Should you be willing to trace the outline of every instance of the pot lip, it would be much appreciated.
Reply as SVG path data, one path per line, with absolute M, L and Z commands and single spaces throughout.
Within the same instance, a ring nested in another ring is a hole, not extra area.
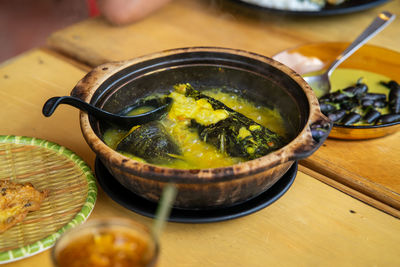
M 100 86 L 103 83 L 114 74 L 135 64 L 157 58 L 186 53 L 197 52 L 211 52 L 224 53 L 238 55 L 254 59 L 268 64 L 278 69 L 287 75 L 301 87 L 308 101 L 309 114 L 306 122 L 299 134 L 283 147 L 262 157 L 230 166 L 204 169 L 177 169 L 139 162 L 122 155 L 109 147 L 96 135 L 89 122 L 89 116 L 85 112 L 80 112 L 81 129 L 85 139 L 89 145 L 100 158 L 113 166 L 118 166 L 124 171 L 142 177 L 153 180 L 161 180 L 165 181 L 165 176 L 171 182 L 189 183 L 195 181 L 199 183 L 200 179 L 204 182 L 209 183 L 219 181 L 226 181 L 256 174 L 286 162 L 292 161 L 297 159 L 291 150 L 299 149 L 296 143 L 300 142 L 304 143 L 313 142 L 309 127 L 311 119 L 319 116 L 320 114 L 318 101 L 311 88 L 300 75 L 285 65 L 271 58 L 256 53 L 238 49 L 207 46 L 193 46 L 166 50 L 123 61 L 108 63 L 98 66 L 88 73 L 76 86 L 71 94 L 73 94 L 75 88 L 83 89 L 87 92 L 82 96 L 86 102 L 90 102 L 95 92 Z M 95 75 L 101 75 L 93 80 L 90 76 Z

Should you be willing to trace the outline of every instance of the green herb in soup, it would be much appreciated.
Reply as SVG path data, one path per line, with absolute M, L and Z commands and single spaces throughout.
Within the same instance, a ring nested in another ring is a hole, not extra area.
M 201 109 L 205 107 L 212 110 L 212 113 L 217 113 L 216 117 L 211 115 L 212 121 L 205 120 L 201 115 L 199 119 L 199 112 L 186 114 L 185 118 L 190 120 L 189 128 L 196 128 L 201 140 L 214 146 L 221 152 L 233 157 L 239 157 L 250 160 L 263 156 L 283 146 L 283 141 L 282 137 L 240 113 L 233 110 L 221 102 L 213 98 L 201 93 L 188 84 L 182 84 L 175 87 L 175 91 L 185 96 L 185 97 L 194 99 Z
M 284 142 L 285 130 L 283 120 L 278 111 L 261 106 L 257 106 L 253 103 L 232 93 L 226 93 L 216 89 L 200 93 L 188 84 L 182 84 L 176 86 L 168 96 L 174 100 L 169 111 L 160 121 L 134 127 L 128 132 L 115 128 L 108 129 L 103 136 L 104 141 L 111 147 L 134 159 L 174 168 L 194 169 L 222 167 L 231 165 L 263 156 L 283 146 Z M 147 130 L 149 124 L 152 130 Z

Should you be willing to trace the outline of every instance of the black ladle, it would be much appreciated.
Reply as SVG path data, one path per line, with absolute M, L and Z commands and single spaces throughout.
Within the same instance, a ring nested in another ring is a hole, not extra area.
M 124 111 L 119 114 L 115 114 L 105 111 L 94 106 L 75 97 L 67 96 L 63 96 L 61 97 L 53 97 L 47 100 L 43 107 L 42 112 L 44 116 L 48 117 L 52 115 L 59 104 L 67 104 L 86 112 L 100 120 L 103 120 L 126 128 L 152 121 L 159 119 L 161 116 L 167 112 L 170 106 L 172 99 L 168 97 L 163 98 L 151 99 L 144 101 L 141 103 L 124 109 Z M 135 115 L 130 116 L 120 115 L 122 114 L 126 114 L 128 111 L 141 106 L 151 106 L 156 108 L 146 113 Z

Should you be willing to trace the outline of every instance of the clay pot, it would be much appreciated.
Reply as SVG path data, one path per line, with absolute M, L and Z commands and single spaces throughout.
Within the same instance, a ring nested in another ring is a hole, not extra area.
M 309 156 L 321 145 L 328 135 L 333 124 L 320 112 L 318 101 L 312 90 L 299 74 L 278 62 L 266 57 L 245 51 L 211 47 L 194 47 L 166 51 L 126 61 L 106 64 L 97 67 L 90 72 L 76 85 L 71 94 L 87 102 L 111 112 L 118 112 L 138 99 L 155 92 L 166 93 L 176 84 L 189 82 L 198 90 L 221 87 L 238 92 L 249 99 L 278 109 L 285 120 L 290 142 L 279 150 L 257 159 L 227 167 L 207 169 L 173 169 L 140 162 L 127 158 L 107 146 L 102 140 L 104 128 L 101 122 L 83 112 L 80 115 L 81 128 L 86 141 L 108 169 L 119 182 L 134 193 L 154 202 L 158 201 L 163 188 L 168 183 L 174 183 L 179 189 L 174 207 L 188 209 L 206 209 L 237 204 L 252 198 L 264 192 L 280 179 L 295 161 Z

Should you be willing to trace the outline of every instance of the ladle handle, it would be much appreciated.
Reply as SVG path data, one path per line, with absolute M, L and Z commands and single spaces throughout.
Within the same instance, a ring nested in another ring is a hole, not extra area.
M 333 71 L 337 67 L 363 45 L 374 36 L 382 30 L 394 20 L 396 16 L 389 12 L 385 11 L 380 13 L 366 29 L 345 49 L 327 69 L 328 76 L 330 76 Z
M 148 112 L 131 116 L 125 116 L 117 114 L 114 114 L 98 108 L 76 97 L 68 96 L 63 96 L 61 97 L 53 97 L 47 100 L 44 105 L 42 111 L 43 115 L 47 117 L 52 115 L 59 104 L 67 104 L 75 107 L 81 110 L 85 111 L 99 120 L 103 120 L 121 126 L 125 128 L 129 128 L 135 125 L 143 124 L 147 122 L 153 121 L 158 119 L 168 111 L 172 102 L 171 98 L 167 97 L 161 100 L 159 99 L 151 99 L 146 101 L 141 104 L 144 106 L 152 106 L 155 108 Z
M 47 100 L 43 107 L 42 112 L 44 116 L 48 117 L 52 115 L 59 104 L 67 104 L 75 107 L 81 110 L 85 111 L 99 119 L 107 120 L 108 121 L 112 121 L 114 118 L 115 120 L 114 115 L 105 111 L 95 107 L 85 102 L 78 98 L 69 96 L 64 96 L 60 97 L 53 97 Z

